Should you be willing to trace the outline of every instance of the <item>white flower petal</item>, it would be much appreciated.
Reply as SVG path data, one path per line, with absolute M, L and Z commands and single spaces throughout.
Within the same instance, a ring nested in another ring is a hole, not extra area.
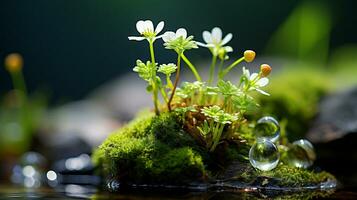
M 208 47 L 207 44 L 201 43 L 202 42 L 197 42 L 195 43 L 199 46 L 206 47 Z
M 222 38 L 222 30 L 218 27 L 214 27 L 212 30 L 212 36 L 211 34 L 212 38 L 212 42 L 216 44 L 219 44 L 221 42 Z
M 143 22 L 145 22 L 145 31 L 152 32 L 154 32 L 154 28 L 153 24 L 151 20 L 147 20 Z
M 181 36 L 184 38 L 182 39 L 186 39 L 187 35 L 187 33 L 186 29 L 182 28 L 179 28 L 176 32 L 176 38 L 177 38 Z
M 207 44 L 213 43 L 212 42 L 212 40 L 211 33 L 207 31 L 205 31 L 202 33 L 203 39 Z
M 225 52 L 229 53 L 227 52 L 233 52 L 233 48 L 230 46 L 225 46 L 225 48 L 224 46 Z
M 129 36 L 128 39 L 130 40 L 141 41 L 145 39 L 145 37 L 131 36 Z
M 224 37 L 224 38 L 221 43 L 222 46 L 226 44 L 232 39 L 233 35 L 230 33 L 228 34 Z
M 162 22 L 158 22 L 160 23 L 157 25 L 155 30 L 156 34 L 157 34 L 163 30 L 164 25 L 164 21 L 160 21 Z
M 243 69 L 243 74 L 248 80 L 250 78 L 250 74 L 249 69 L 248 71 L 245 67 L 241 68 Z
M 145 22 L 143 20 L 139 20 L 136 24 L 136 28 L 139 33 L 142 34 L 145 30 Z
M 162 35 L 162 38 L 164 42 L 168 42 L 174 40 L 176 36 L 174 32 L 170 31 L 166 32 Z
M 249 80 L 253 80 L 259 75 L 256 73 L 254 73 L 250 75 Z
M 260 89 L 256 88 L 254 88 L 256 91 L 264 95 L 269 96 L 270 96 L 270 94 Z
M 257 81 L 256 85 L 260 86 L 258 87 L 263 87 L 267 85 L 269 83 L 269 79 L 265 77 L 263 78 L 261 78 L 261 79 Z
M 156 36 L 155 39 L 159 39 L 163 37 L 164 35 L 163 33 L 162 35 Z

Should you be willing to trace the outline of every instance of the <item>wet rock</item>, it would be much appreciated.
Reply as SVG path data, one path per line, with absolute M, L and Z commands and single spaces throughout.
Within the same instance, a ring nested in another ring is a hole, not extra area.
M 331 95 L 323 99 L 319 107 L 319 113 L 312 127 L 308 133 L 307 136 L 308 139 L 315 143 L 327 142 L 335 140 L 343 137 L 346 135 L 357 132 L 357 87 L 341 92 Z
M 315 164 L 323 168 L 332 173 L 341 180 L 343 180 L 342 184 L 346 187 L 357 185 L 357 174 L 355 168 L 357 161 L 357 149 L 355 148 L 357 139 L 357 86 L 348 90 L 331 95 L 322 100 L 320 107 L 320 112 L 307 135 L 308 139 L 315 143 L 316 152 L 318 156 Z

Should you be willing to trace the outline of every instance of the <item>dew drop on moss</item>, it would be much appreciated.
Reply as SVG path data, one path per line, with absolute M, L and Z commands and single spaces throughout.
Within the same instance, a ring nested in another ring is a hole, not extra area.
M 258 120 L 256 125 L 254 129 L 254 133 L 257 138 L 266 139 L 272 141 L 270 142 L 275 142 L 279 139 L 280 135 L 280 127 L 278 121 L 272 117 L 268 116 L 264 116 L 266 117 L 263 117 Z
M 316 158 L 316 155 L 313 146 L 308 140 L 302 139 L 300 140 L 294 141 L 287 152 L 287 160 L 289 165 L 300 168 L 307 168 L 311 166 Z
M 280 155 L 276 145 L 269 140 L 265 139 L 258 139 L 256 143 L 252 146 L 249 152 L 249 159 L 252 166 L 258 169 L 263 171 L 267 171 L 271 170 L 275 168 L 279 162 Z

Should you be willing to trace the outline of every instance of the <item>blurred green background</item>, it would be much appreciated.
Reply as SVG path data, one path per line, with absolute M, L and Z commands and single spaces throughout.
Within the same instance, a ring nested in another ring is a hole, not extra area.
M 302 16 L 300 24 L 303 28 L 298 29 L 299 23 L 293 22 L 291 26 L 286 20 L 295 21 L 290 17 L 305 2 L 293 0 L 289 1 L 278 0 L 266 1 L 262 0 L 252 1 L 239 1 L 235 0 L 217 1 L 200 1 L 184 0 L 174 1 L 152 0 L 123 1 L 109 0 L 105 1 L 83 0 L 56 0 L 50 1 L 46 0 L 28 1 L 13 0 L 0 2 L 0 57 L 1 61 L 8 53 L 18 52 L 23 55 L 25 62 L 24 72 L 28 87 L 30 92 L 39 88 L 49 91 L 51 102 L 58 102 L 63 99 L 75 100 L 83 97 L 100 84 L 131 71 L 134 62 L 138 57 L 145 58 L 148 53 L 140 48 L 147 48 L 145 43 L 137 43 L 128 41 L 127 36 L 136 34 L 135 24 L 138 19 L 152 19 L 156 24 L 160 19 L 166 22 L 165 30 L 173 30 L 183 26 L 200 41 L 202 30 L 209 30 L 215 26 L 220 26 L 225 33 L 232 32 L 234 37 L 230 45 L 235 48 L 235 53 L 239 53 L 246 49 L 254 49 L 259 55 L 266 53 L 272 55 L 296 55 L 301 58 L 306 58 L 311 43 L 319 48 L 319 60 L 323 60 L 334 50 L 351 43 L 357 43 L 357 28 L 355 24 L 357 17 L 355 13 L 357 2 L 352 0 L 335 1 L 331 0 L 321 1 L 305 1 L 317 5 L 320 10 L 314 10 L 305 16 L 305 11 L 300 13 Z M 4 68 L 0 66 L 0 97 L 12 88 L 10 78 Z M 157 54 L 162 62 L 168 61 L 176 55 L 157 47 Z M 202 59 L 209 55 L 207 51 L 199 50 L 189 54 L 193 60 Z M 307 40 L 284 37 L 295 33 Z M 314 37 L 314 33 L 322 37 Z M 300 44 L 293 43 L 300 40 Z

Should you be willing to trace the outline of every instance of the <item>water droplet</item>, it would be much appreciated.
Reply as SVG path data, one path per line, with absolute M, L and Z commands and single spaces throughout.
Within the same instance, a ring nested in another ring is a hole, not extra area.
M 278 121 L 272 117 L 268 116 L 264 116 L 266 117 L 263 117 L 258 120 L 256 125 L 254 129 L 254 133 L 258 139 L 259 138 L 266 139 L 272 141 L 270 142 L 275 142 L 279 139 L 280 135 L 280 127 Z
M 294 141 L 287 152 L 287 160 L 289 165 L 300 168 L 306 168 L 311 167 L 316 158 L 316 155 L 314 151 L 313 145 L 307 140 L 303 139 L 295 141 Z
M 252 146 L 249 152 L 249 159 L 252 166 L 260 170 L 264 171 L 268 171 L 274 169 L 277 165 L 278 164 L 280 155 L 278 150 L 274 143 L 273 144 L 270 140 L 264 139 L 258 139 L 256 143 Z

